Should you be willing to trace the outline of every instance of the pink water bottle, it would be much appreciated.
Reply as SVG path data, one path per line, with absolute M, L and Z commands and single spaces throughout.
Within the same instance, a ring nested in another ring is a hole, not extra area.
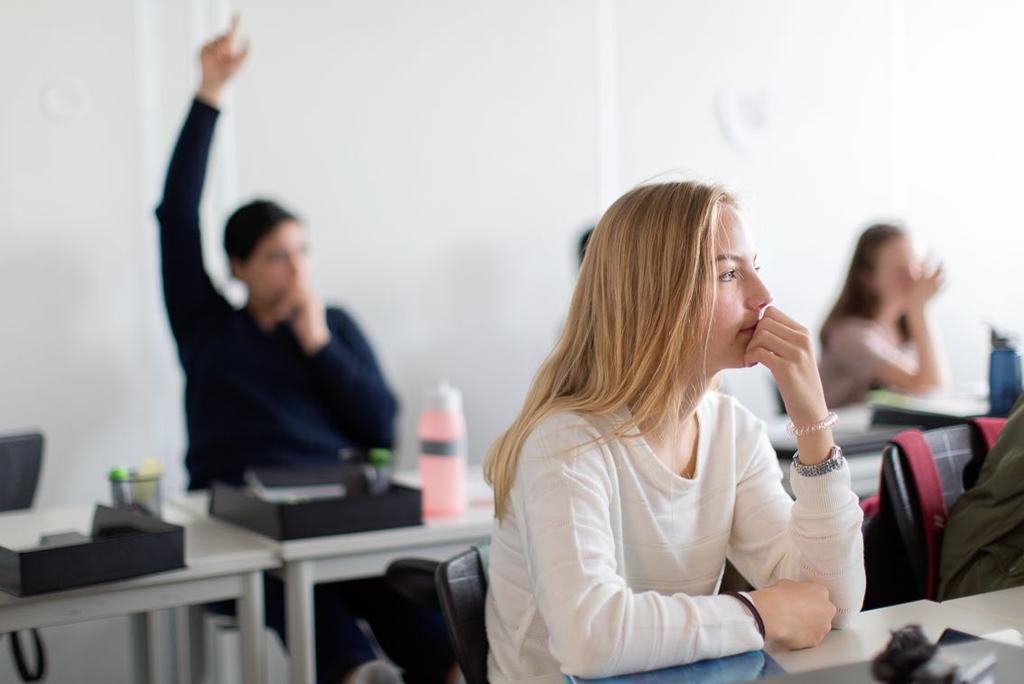
M 419 464 L 422 486 L 423 517 L 448 516 L 459 516 L 465 512 L 467 505 L 467 486 L 466 424 L 462 411 L 462 393 L 443 380 L 427 392 L 425 409 L 420 418 L 417 431 L 420 447 Z

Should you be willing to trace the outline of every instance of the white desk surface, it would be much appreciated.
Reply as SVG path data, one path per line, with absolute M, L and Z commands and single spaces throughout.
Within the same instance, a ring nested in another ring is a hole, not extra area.
M 1015 621 L 1024 624 L 1024 587 L 1018 587 L 1009 589 L 955 599 L 949 600 L 942 603 L 943 606 L 949 606 L 978 612 L 983 614 Z
M 868 660 L 872 658 L 885 647 L 890 637 L 890 631 L 911 624 L 920 624 L 929 638 L 935 642 L 946 627 L 981 636 L 1024 627 L 1024 621 L 1006 619 L 931 601 L 923 600 L 864 612 L 858 615 L 847 629 L 831 631 L 818 647 L 797 651 L 790 651 L 774 643 L 768 643 L 765 649 L 788 673 L 801 672 Z M 1019 643 L 1019 634 L 1008 639 Z

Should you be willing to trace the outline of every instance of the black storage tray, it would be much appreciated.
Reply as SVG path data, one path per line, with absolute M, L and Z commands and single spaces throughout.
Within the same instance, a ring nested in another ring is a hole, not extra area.
M 28 596 L 135 577 L 185 567 L 184 548 L 184 528 L 139 512 L 97 506 L 94 514 L 91 538 L 80 535 L 62 535 L 70 538 L 18 551 L 0 546 L 0 590 L 19 596 Z
M 291 503 L 274 503 L 263 500 L 249 489 L 216 481 L 211 486 L 210 514 L 280 541 L 418 525 L 422 523 L 420 490 L 393 484 L 385 493 L 320 499 Z

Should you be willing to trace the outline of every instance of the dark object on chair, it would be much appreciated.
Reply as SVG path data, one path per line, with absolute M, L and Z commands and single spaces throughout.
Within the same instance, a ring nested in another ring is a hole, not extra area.
M 37 488 L 41 467 L 44 439 L 40 433 L 27 433 L 0 437 L 0 511 L 13 511 L 31 508 Z
M 394 590 L 420 607 L 441 611 L 441 606 L 435 579 L 437 569 L 440 563 L 434 560 L 419 558 L 401 558 L 390 563 L 385 572 L 385 577 Z
M 457 661 L 468 684 L 487 684 L 487 662 L 488 646 L 485 625 L 484 605 L 487 588 L 486 559 L 487 547 L 474 547 L 440 564 L 436 572 L 436 586 L 445 620 Z
M 0 436 L 0 511 L 13 511 L 31 508 L 37 488 L 41 467 L 44 442 L 43 436 L 40 432 Z M 38 630 L 29 630 L 35 653 L 36 669 L 32 672 L 24 655 L 18 632 L 11 633 L 9 645 L 20 678 L 26 682 L 41 681 L 46 675 L 46 652 Z
M 937 590 L 937 572 L 942 530 L 948 510 L 973 483 L 987 452 L 980 435 L 971 425 L 964 424 L 922 432 L 911 429 L 898 435 L 884 451 L 878 511 L 865 530 L 865 557 L 867 577 L 867 591 L 864 608 L 869 609 L 926 598 L 934 600 Z

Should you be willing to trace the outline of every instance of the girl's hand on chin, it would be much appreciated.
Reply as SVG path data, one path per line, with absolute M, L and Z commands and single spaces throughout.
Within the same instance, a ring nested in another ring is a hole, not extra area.
M 827 417 L 828 411 L 814 354 L 812 338 L 809 331 L 772 305 L 766 309 L 745 352 L 744 361 L 749 367 L 760 363 L 767 367 L 774 377 L 791 421 L 798 426 L 813 424 Z

